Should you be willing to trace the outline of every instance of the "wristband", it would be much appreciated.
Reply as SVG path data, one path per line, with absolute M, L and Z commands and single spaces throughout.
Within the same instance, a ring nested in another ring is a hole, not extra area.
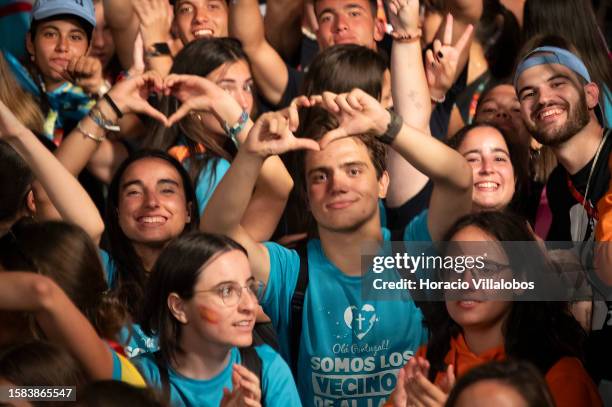
M 112 132 L 119 132 L 120 128 L 118 124 L 106 119 L 102 113 L 98 108 L 94 107 L 94 108 L 90 110 L 88 115 L 94 122 L 99 127 Z
M 120 119 L 123 117 L 123 113 L 121 111 L 117 106 L 108 93 L 105 93 L 103 97 L 109 104 L 110 106 L 116 114 L 119 119 Z
M 241 132 L 248 121 L 249 117 L 248 113 L 245 111 L 243 111 L 240 116 L 237 123 L 230 127 L 228 123 L 224 121 L 222 125 L 224 130 L 227 135 L 234 143 L 238 148 L 239 144 L 237 139 L 237 135 Z
M 152 44 L 149 48 L 148 47 L 145 53 L 145 57 L 149 58 L 154 57 L 163 56 L 167 56 L 172 57 L 171 51 L 167 43 L 163 42 L 158 42 L 160 43 L 156 43 Z
M 378 139 L 383 143 L 389 145 L 393 143 L 400 131 L 403 125 L 403 120 L 400 115 L 397 114 L 393 111 L 391 109 L 387 109 L 390 114 L 391 119 L 388 125 L 386 130 L 383 134 L 378 136 Z

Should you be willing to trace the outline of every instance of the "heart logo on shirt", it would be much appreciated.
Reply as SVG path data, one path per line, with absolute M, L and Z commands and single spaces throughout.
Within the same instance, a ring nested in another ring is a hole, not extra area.
M 360 340 L 366 336 L 370 331 L 378 320 L 375 308 L 369 304 L 364 304 L 360 309 L 352 305 L 346 308 L 344 315 L 344 320 L 347 327 L 351 328 L 356 337 Z

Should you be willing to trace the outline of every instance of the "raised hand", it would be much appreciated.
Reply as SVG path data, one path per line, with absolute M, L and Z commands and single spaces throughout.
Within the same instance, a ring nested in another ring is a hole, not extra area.
M 137 76 L 131 77 L 117 83 L 108 93 L 108 94 L 122 113 L 143 113 L 157 120 L 166 126 L 168 122 L 167 117 L 151 106 L 147 101 L 149 94 L 154 92 L 161 93 L 163 89 L 163 81 L 157 73 L 152 71 Z
M 260 403 L 262 394 L 261 391 L 261 386 L 259 378 L 252 372 L 245 367 L 240 365 L 234 365 L 233 376 L 234 374 L 239 383 L 239 387 L 243 390 L 246 400 L 253 402 L 246 405 L 256 405 L 252 403 Z
M 172 19 L 170 12 L 170 6 L 167 0 L 132 0 L 132 5 L 134 10 L 140 21 L 140 33 L 145 46 L 150 46 L 156 43 L 166 43 L 170 38 L 170 31 Z
M 395 38 L 406 38 L 409 36 L 413 36 L 419 33 L 420 17 L 419 13 L 420 9 L 418 0 L 389 0 L 388 2 L 390 14 L 389 19 L 394 31 L 390 34 Z
M 145 71 L 144 52 L 144 45 L 141 32 L 137 34 L 132 54 L 132 66 L 129 68 L 128 73 L 129 76 L 140 75 Z
M 391 119 L 390 113 L 374 98 L 360 89 L 355 89 L 350 92 L 338 95 L 330 92 L 324 92 L 323 95 L 316 95 L 311 97 L 311 102 L 322 107 L 335 116 L 338 121 L 339 125 L 336 129 L 330 131 L 318 142 L 323 150 L 331 141 L 342 138 L 360 134 L 371 134 L 376 137 L 383 135 L 386 131 Z
M 421 359 L 425 360 L 414 355 L 398 373 L 398 378 L 396 387 L 393 393 L 393 407 L 405 407 L 410 404 L 408 402 L 412 390 L 410 386 L 411 381 L 416 377 L 417 372 L 427 375 L 427 366 Z
M 246 368 L 240 365 L 234 365 L 232 373 L 232 382 L 233 390 L 231 391 L 224 387 L 224 394 L 221 401 L 220 407 L 261 407 L 261 385 L 257 376 Z
M 425 358 L 419 357 L 413 357 L 407 365 L 411 365 L 404 381 L 404 389 L 407 401 L 407 405 L 414 405 L 428 407 L 443 407 L 448 397 L 448 393 L 454 384 L 454 379 L 453 366 L 449 364 L 443 384 L 444 389 L 437 386 L 428 379 L 428 375 L 430 367 L 429 363 Z
M 469 42 L 473 29 L 472 25 L 468 26 L 454 46 L 452 44 L 453 20 L 452 14 L 448 14 L 442 43 L 437 38 L 433 43 L 433 50 L 430 49 L 426 51 L 425 60 L 425 68 L 426 76 L 432 98 L 436 100 L 443 100 L 447 92 L 451 87 L 457 75 L 457 69 L 459 57 Z
M 280 112 L 289 120 L 289 127 L 292 132 L 294 132 L 298 129 L 299 123 L 299 113 L 298 109 L 301 107 L 310 107 L 314 105 L 309 98 L 303 95 L 297 97 L 292 100 L 289 106 Z
M 97 94 L 104 82 L 101 63 L 98 58 L 87 56 L 73 57 L 66 68 L 63 72 L 59 72 L 63 78 L 82 88 L 85 93 L 92 94 Z
M 164 95 L 174 95 L 182 104 L 175 113 L 171 115 L 168 121 L 168 126 L 175 124 L 192 111 L 207 112 L 212 113 L 220 120 L 230 123 L 236 122 L 243 110 L 236 101 L 226 92 L 213 82 L 205 78 L 193 75 L 183 75 L 171 74 L 164 79 Z
M 251 153 L 259 156 L 263 158 L 284 153 L 289 151 L 301 149 L 307 149 L 316 151 L 320 150 L 319 144 L 315 141 L 311 139 L 295 137 L 289 127 L 289 119 L 286 110 L 279 112 L 271 112 L 263 114 L 255 123 L 249 133 L 246 141 L 242 147 Z

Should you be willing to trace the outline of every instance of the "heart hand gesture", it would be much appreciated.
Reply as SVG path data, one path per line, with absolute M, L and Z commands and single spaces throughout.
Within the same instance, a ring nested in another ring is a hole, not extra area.
M 162 92 L 163 86 L 163 82 L 160 76 L 156 72 L 152 71 L 140 75 L 128 78 L 116 84 L 108 93 L 108 94 L 115 103 L 121 112 L 125 114 L 130 113 L 140 113 L 145 114 L 166 125 L 167 125 L 167 117 L 151 106 L 147 100 L 150 93 L 157 92 Z
M 341 138 L 361 134 L 371 134 L 376 137 L 383 135 L 386 131 L 391 120 L 391 115 L 376 99 L 360 89 L 355 89 L 350 92 L 338 95 L 330 92 L 324 92 L 323 95 L 318 95 L 311 97 L 312 101 L 334 115 L 338 121 L 339 125 L 336 129 L 330 131 L 318 142 L 323 150 L 331 141 Z
M 261 157 L 266 158 L 272 155 L 278 155 L 289 151 L 305 149 L 317 151 L 321 148 L 318 143 L 312 139 L 295 137 L 291 130 L 287 111 L 273 112 L 266 113 L 258 119 L 251 130 L 243 147 L 248 151 Z
M 191 75 L 183 75 L 171 74 L 164 79 L 164 95 L 172 95 L 182 103 L 175 113 L 171 115 L 168 121 L 168 126 L 175 124 L 192 111 L 196 111 L 213 113 L 221 122 L 224 121 L 230 123 L 236 122 L 242 113 L 242 109 L 236 101 L 227 93 L 217 85 L 211 81 L 202 77 Z

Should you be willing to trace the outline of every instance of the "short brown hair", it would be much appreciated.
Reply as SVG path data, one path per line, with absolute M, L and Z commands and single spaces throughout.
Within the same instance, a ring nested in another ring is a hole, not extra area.
M 370 10 L 373 17 L 376 18 L 377 14 L 378 7 L 377 0 L 367 0 L 370 6 Z M 314 2 L 315 8 L 314 6 L 315 12 L 315 14 L 318 20 L 318 15 L 316 11 L 316 3 L 321 0 L 315 0 Z
M 298 133 L 303 137 L 311 138 L 316 141 L 320 140 L 326 133 L 338 127 L 338 122 L 334 116 L 320 108 L 312 108 L 304 113 L 304 120 L 300 119 L 300 122 L 305 124 L 298 129 Z M 387 154 L 385 146 L 374 136 L 370 134 L 358 134 L 360 135 L 351 136 L 360 141 L 366 148 L 376 172 L 377 179 L 380 179 L 386 169 L 386 156 Z M 302 152 L 298 169 L 301 173 L 301 180 L 305 180 L 305 152 Z
M 378 100 L 381 99 L 384 74 L 388 66 L 388 58 L 382 53 L 360 45 L 352 44 L 335 45 L 324 50 L 317 55 L 310 65 L 302 86 L 302 94 L 307 95 L 321 94 L 325 91 L 340 93 L 349 92 L 356 88 L 361 89 Z

